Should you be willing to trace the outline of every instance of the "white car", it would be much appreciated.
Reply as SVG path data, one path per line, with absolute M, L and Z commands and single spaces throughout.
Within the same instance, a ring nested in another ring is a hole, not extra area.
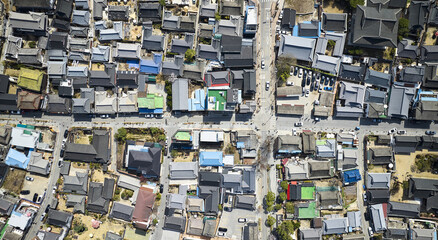
M 393 134 L 397 132 L 397 128 L 393 128 L 389 130 L 388 133 L 389 134 Z
M 298 129 L 294 128 L 292 130 L 294 136 L 298 135 L 297 134 L 297 130 Z
M 287 82 L 286 85 L 289 86 L 294 86 L 294 82 Z
M 247 222 L 247 218 L 239 218 L 238 221 L 239 223 L 243 223 Z
M 307 88 L 305 96 L 308 97 L 310 93 L 310 90 L 308 89 Z
M 261 68 L 264 69 L 265 67 L 265 63 L 263 58 L 261 61 Z
M 304 124 L 302 122 L 298 122 L 296 123 L 295 124 L 296 127 L 300 127 Z
M 298 78 L 301 78 L 303 75 L 303 69 L 301 68 L 299 69 Z
M 266 81 L 266 90 L 269 90 L 270 85 L 269 81 Z

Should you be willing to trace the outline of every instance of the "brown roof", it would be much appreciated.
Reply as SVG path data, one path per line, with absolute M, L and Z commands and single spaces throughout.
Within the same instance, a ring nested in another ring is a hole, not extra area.
M 41 94 L 37 94 L 26 91 L 20 91 L 19 93 L 18 91 L 18 96 L 17 107 L 22 110 L 38 110 L 41 102 L 41 98 L 42 96 Z
M 132 221 L 135 223 L 136 227 L 146 229 L 148 226 L 144 223 L 149 221 L 150 216 L 152 213 L 152 211 L 155 200 L 156 195 L 151 191 L 153 190 L 143 187 L 142 186 L 139 190 L 136 201 L 136 203 L 132 217 Z

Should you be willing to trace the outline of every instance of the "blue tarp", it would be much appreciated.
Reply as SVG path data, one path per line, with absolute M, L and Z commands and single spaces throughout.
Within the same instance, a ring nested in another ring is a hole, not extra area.
M 189 111 L 204 111 L 205 109 L 205 104 L 206 98 L 205 91 L 202 89 L 197 89 L 196 91 L 195 89 L 194 98 L 192 99 L 188 99 L 189 103 Z
M 130 69 L 131 68 L 135 68 L 139 69 L 139 61 L 137 60 L 128 60 L 127 63 Z
M 8 153 L 6 157 L 5 163 L 9 166 L 11 167 L 15 167 L 23 169 L 27 169 L 28 164 L 30 160 L 30 155 L 31 151 L 30 150 L 27 157 L 24 153 L 23 153 L 11 148 Z
M 218 151 L 210 152 L 201 151 L 199 156 L 200 166 L 223 166 L 223 153 Z
M 246 148 L 245 147 L 244 142 L 237 142 L 236 145 L 237 148 L 240 149 Z
M 343 173 L 344 183 L 355 183 L 361 180 L 361 176 L 359 171 L 358 169 L 355 169 L 353 170 L 346 171 Z
M 139 108 L 139 113 L 143 113 L 156 114 L 161 114 L 163 113 L 163 109 L 161 108 L 155 109 Z
M 159 74 L 160 72 L 161 65 L 162 59 L 162 55 L 160 54 L 154 54 L 153 59 L 151 60 L 141 59 L 140 62 L 140 71 L 141 73 L 152 74 Z

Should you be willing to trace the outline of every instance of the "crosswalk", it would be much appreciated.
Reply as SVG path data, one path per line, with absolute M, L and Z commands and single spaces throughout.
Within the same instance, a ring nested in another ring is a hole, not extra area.
M 267 2 L 272 2 L 276 0 L 259 0 L 260 3 Z

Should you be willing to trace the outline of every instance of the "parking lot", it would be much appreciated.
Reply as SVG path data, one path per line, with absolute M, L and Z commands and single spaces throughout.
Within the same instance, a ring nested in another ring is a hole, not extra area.
M 239 223 L 238 220 L 240 218 L 247 218 L 248 223 L 249 222 L 257 222 L 257 220 L 254 214 L 254 212 L 247 210 L 233 208 L 231 212 L 225 211 L 223 211 L 221 218 L 221 220 L 218 227 L 221 228 L 226 228 L 227 230 L 225 234 L 226 239 L 227 238 L 236 239 L 242 239 L 242 229 L 245 225 L 247 223 Z
M 298 98 L 290 99 L 277 99 L 277 105 L 287 104 L 291 104 L 304 105 L 304 115 L 310 116 L 312 111 L 314 102 L 319 99 L 320 92 L 327 91 L 334 91 L 336 79 L 337 78 L 326 75 L 320 73 L 316 73 L 299 67 L 298 68 L 292 67 L 291 73 L 290 77 L 286 80 L 286 86 L 300 86 L 304 88 L 302 95 Z M 308 72 L 312 72 L 311 74 Z
M 29 173 L 28 174 L 27 172 L 26 177 L 27 178 L 29 177 L 33 179 L 33 181 L 25 180 L 23 184 L 22 192 L 26 190 L 30 191 L 29 192 L 28 194 L 22 195 L 20 193 L 20 197 L 27 199 L 31 201 L 33 200 L 34 193 L 35 194 L 39 195 L 37 196 L 43 195 L 45 190 L 46 190 L 49 180 L 47 177 L 42 176 Z

